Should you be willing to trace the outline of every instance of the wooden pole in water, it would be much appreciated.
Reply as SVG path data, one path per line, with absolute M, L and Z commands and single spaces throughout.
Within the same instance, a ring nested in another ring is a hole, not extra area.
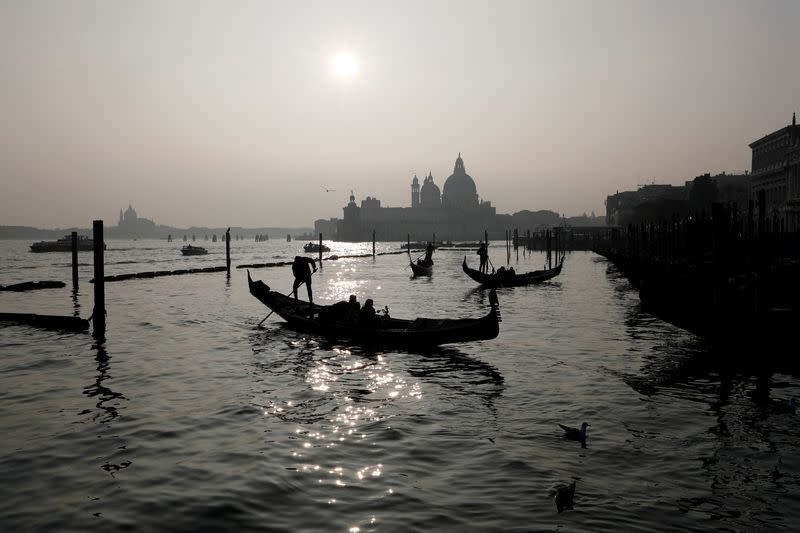
M 411 233 L 407 234 L 407 251 L 410 258 L 410 234 Z
M 106 314 L 105 303 L 104 280 L 104 251 L 103 220 L 93 220 L 93 227 L 94 277 L 94 299 L 93 322 L 95 334 L 104 334 L 106 327 Z
M 373 230 L 372 235 L 372 251 L 373 259 L 375 259 L 376 255 L 376 235 L 375 230 Z
M 229 275 L 230 273 L 231 260 L 230 257 L 230 228 L 228 228 L 225 233 L 226 249 L 226 270 Z
M 78 237 L 77 232 L 71 232 L 71 241 L 72 263 L 72 273 L 73 287 L 77 289 L 78 283 Z
M 322 255 L 323 237 L 321 232 L 320 231 L 319 238 L 319 268 L 322 269 L 322 265 L 323 261 L 322 260 Z

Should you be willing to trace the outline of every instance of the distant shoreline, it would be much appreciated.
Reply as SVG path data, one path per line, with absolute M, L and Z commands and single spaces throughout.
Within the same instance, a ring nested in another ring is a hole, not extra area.
M 163 226 L 157 226 L 154 231 L 140 234 L 119 229 L 118 226 L 106 226 L 104 238 L 109 239 L 166 239 L 171 235 L 174 240 L 182 239 L 185 234 L 189 239 L 193 235 L 198 239 L 203 239 L 207 234 L 209 238 L 215 234 L 219 237 L 225 234 L 227 227 L 219 228 L 198 227 L 182 228 Z M 0 240 L 57 239 L 74 231 L 81 235 L 92 236 L 92 228 L 68 228 L 46 229 L 24 226 L 8 226 L 0 225 Z M 253 238 L 257 235 L 268 235 L 270 239 L 285 238 L 288 233 L 294 237 L 314 234 L 313 228 L 307 227 L 273 227 L 247 228 L 230 226 L 231 238 L 238 237 Z

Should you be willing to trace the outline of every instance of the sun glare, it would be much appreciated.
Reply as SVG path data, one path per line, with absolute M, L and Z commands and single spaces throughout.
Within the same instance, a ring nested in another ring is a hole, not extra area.
M 339 78 L 344 79 L 351 79 L 357 74 L 358 68 L 358 63 L 355 57 L 350 52 L 340 52 L 334 56 L 331 62 L 332 73 Z

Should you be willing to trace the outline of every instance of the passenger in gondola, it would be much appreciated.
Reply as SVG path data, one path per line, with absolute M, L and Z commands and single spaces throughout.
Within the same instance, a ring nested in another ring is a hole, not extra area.
M 360 304 L 357 300 L 355 295 L 350 295 L 349 301 L 340 301 L 328 306 L 320 308 L 319 316 L 321 320 L 326 321 L 347 322 L 356 323 L 358 319 L 358 313 L 360 309 Z
M 348 303 L 348 308 L 346 318 L 348 322 L 352 322 L 354 323 L 358 321 L 361 308 L 361 304 L 357 300 L 356 295 L 350 295 Z
M 292 266 L 292 272 L 295 278 L 292 291 L 295 299 L 298 299 L 297 290 L 304 282 L 307 288 L 308 299 L 310 303 L 313 303 L 311 280 L 312 272 L 309 266 L 313 267 L 313 272 L 316 273 L 316 265 L 314 259 L 297 255 L 294 259 Z
M 359 313 L 359 325 L 363 327 L 376 327 L 378 324 L 378 318 L 374 307 L 374 303 L 372 299 L 367 299 L 364 304 Z

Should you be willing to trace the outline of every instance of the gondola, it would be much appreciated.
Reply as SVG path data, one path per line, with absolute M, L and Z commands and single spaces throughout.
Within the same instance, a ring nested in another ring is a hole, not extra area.
M 550 269 L 539 270 L 521 274 L 517 274 L 506 271 L 496 272 L 491 274 L 482 272 L 468 267 L 465 255 L 462 265 L 463 271 L 471 278 L 483 286 L 488 288 L 509 287 L 521 286 L 540 283 L 553 278 L 559 275 L 563 265 L 564 257 L 562 256 L 557 266 Z
M 412 270 L 414 277 L 423 276 L 432 276 L 433 270 L 433 260 L 427 263 L 423 260 L 417 259 L 416 264 L 414 261 L 410 261 L 410 266 Z
M 346 339 L 360 344 L 379 345 L 422 346 L 435 346 L 443 344 L 493 339 L 498 336 L 500 318 L 496 294 L 490 292 L 489 299 L 491 307 L 488 313 L 481 318 L 445 319 L 418 318 L 411 320 L 383 317 L 379 317 L 376 325 L 369 327 L 362 326 L 344 319 L 324 318 L 331 306 L 324 306 L 295 299 L 272 290 L 261 281 L 253 281 L 248 270 L 248 285 L 251 294 L 286 321 L 291 328 L 337 339 Z

